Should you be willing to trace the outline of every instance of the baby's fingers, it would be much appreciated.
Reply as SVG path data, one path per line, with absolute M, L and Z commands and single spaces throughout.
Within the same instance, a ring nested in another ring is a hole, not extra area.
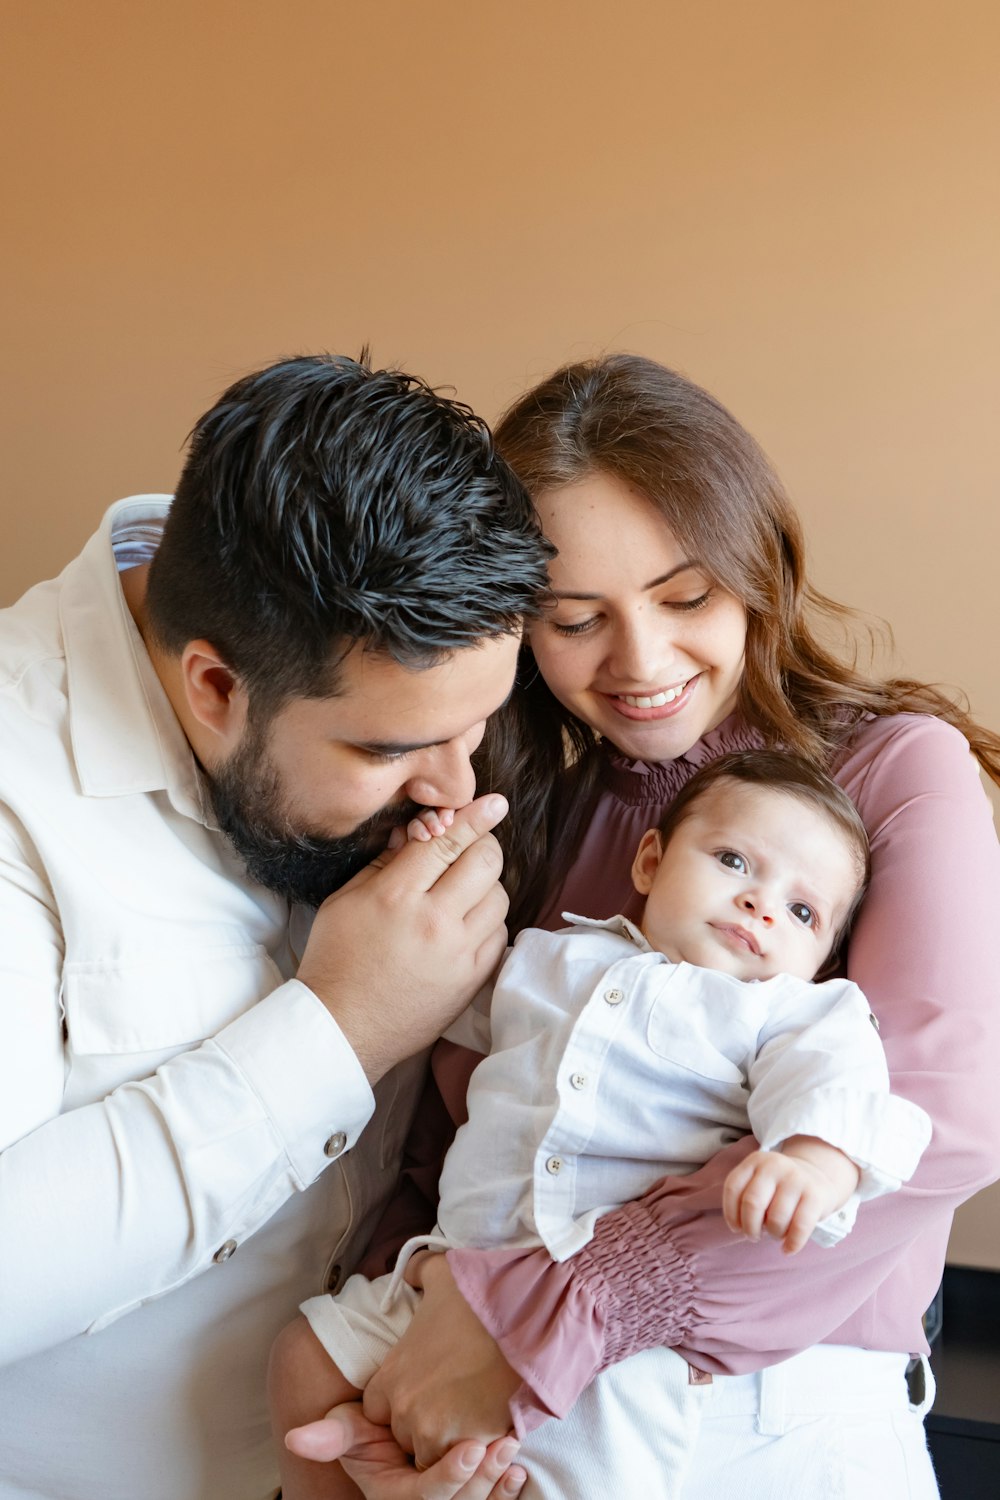
M 800 1200 L 783 1234 L 775 1236 L 782 1239 L 782 1248 L 784 1253 L 790 1255 L 798 1253 L 808 1242 L 819 1220 L 819 1215 L 815 1205 L 804 1195 Z M 770 1224 L 767 1225 L 770 1233 Z
M 771 1173 L 765 1167 L 757 1166 L 739 1197 L 736 1228 L 753 1240 L 759 1240 L 764 1228 L 765 1219 L 771 1207 L 775 1193 L 775 1184 Z
M 406 834 L 407 841 L 427 842 L 432 838 L 440 836 L 453 824 L 455 813 L 453 808 L 425 808 L 407 825 Z
M 741 1219 L 741 1203 L 742 1195 L 754 1172 L 754 1166 L 751 1159 L 747 1159 L 730 1171 L 723 1184 L 722 1210 L 727 1227 L 736 1234 L 742 1232 Z

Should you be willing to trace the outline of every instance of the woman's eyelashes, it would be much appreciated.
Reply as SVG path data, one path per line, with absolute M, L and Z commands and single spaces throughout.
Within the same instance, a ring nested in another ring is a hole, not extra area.
M 382 750 L 372 747 L 365 747 L 363 752 L 368 760 L 377 764 L 387 764 L 405 759 L 413 752 L 407 750 L 394 751 L 390 750 Z
M 604 619 L 604 615 L 598 614 L 581 621 L 565 622 L 554 619 L 548 620 L 551 627 L 559 634 L 566 637 L 579 636 L 596 629 Z M 669 611 L 687 613 L 702 609 L 710 603 L 714 593 L 711 587 L 695 597 L 688 599 L 670 599 L 661 601 L 659 607 Z
M 710 588 L 692 599 L 664 601 L 665 607 L 678 611 L 687 612 L 698 610 L 708 605 L 713 596 L 714 590 Z
M 593 616 L 583 621 L 570 623 L 564 623 L 554 620 L 549 622 L 554 630 L 561 635 L 569 637 L 582 635 L 594 629 L 601 621 L 601 616 Z

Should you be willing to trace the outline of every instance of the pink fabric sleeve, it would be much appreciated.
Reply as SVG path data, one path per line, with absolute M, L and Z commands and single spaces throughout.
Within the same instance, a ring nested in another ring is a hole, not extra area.
M 912 1181 L 898 1193 L 864 1206 L 852 1235 L 831 1251 L 810 1245 L 798 1257 L 784 1257 L 774 1241 L 753 1244 L 729 1234 L 721 1217 L 721 1185 L 727 1170 L 754 1142 L 738 1142 L 688 1178 L 662 1180 L 644 1198 L 602 1217 L 590 1244 L 569 1261 L 554 1265 L 544 1252 L 448 1252 L 458 1286 L 523 1380 L 512 1414 L 521 1433 L 550 1415 L 563 1415 L 597 1371 L 643 1348 L 667 1344 L 702 1369 L 736 1372 L 759 1368 L 823 1340 L 902 1352 L 925 1349 L 919 1318 L 937 1288 L 954 1207 L 1000 1174 L 995 1112 L 995 1076 L 1000 1047 L 995 937 L 1000 906 L 1000 852 L 976 765 L 961 734 L 933 718 L 899 716 L 869 722 L 859 731 L 835 776 L 858 804 L 872 840 L 873 881 L 851 941 L 848 972 L 866 994 L 880 1025 L 894 1091 L 924 1107 L 934 1124 L 934 1137 Z

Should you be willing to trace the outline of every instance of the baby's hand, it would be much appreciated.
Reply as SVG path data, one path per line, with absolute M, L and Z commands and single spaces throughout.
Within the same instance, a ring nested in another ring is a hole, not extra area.
M 391 831 L 387 845 L 389 851 L 396 853 L 408 842 L 418 841 L 425 842 L 443 834 L 453 823 L 456 810 L 449 808 L 424 808 L 404 829 L 398 824 Z
M 819 1222 L 840 1207 L 855 1189 L 859 1175 L 856 1165 L 839 1150 L 820 1141 L 802 1136 L 787 1144 L 784 1151 L 755 1151 L 726 1176 L 723 1193 L 723 1211 L 728 1228 L 758 1241 L 763 1231 L 782 1241 L 783 1253 L 795 1254 L 805 1246 Z
M 406 841 L 427 841 L 444 833 L 453 823 L 455 812 L 452 808 L 425 808 L 406 826 Z

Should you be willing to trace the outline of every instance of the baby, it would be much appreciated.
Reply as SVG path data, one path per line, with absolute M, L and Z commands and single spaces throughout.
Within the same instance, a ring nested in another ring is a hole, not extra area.
M 560 933 L 522 932 L 500 970 L 492 996 L 480 996 L 446 1036 L 485 1053 L 469 1084 L 469 1116 L 445 1159 L 436 1234 L 406 1244 L 391 1278 L 351 1277 L 338 1296 L 313 1298 L 272 1375 L 278 1433 L 335 1404 L 355 1399 L 409 1323 L 420 1295 L 402 1280 L 407 1258 L 417 1248 L 544 1246 L 559 1261 L 586 1245 L 601 1213 L 646 1191 L 662 1176 L 693 1171 L 728 1143 L 751 1131 L 761 1144 L 725 1180 L 724 1213 L 730 1228 L 756 1239 L 765 1231 L 793 1255 L 812 1239 L 832 1246 L 850 1230 L 860 1201 L 894 1190 L 911 1175 L 931 1133 L 924 1111 L 892 1094 L 874 1017 L 858 988 L 845 979 L 812 980 L 831 969 L 868 883 L 868 842 L 854 805 L 828 777 L 797 757 L 759 750 L 723 757 L 697 773 L 673 802 L 661 825 L 642 836 L 632 868 L 634 886 L 646 899 L 639 929 L 620 915 L 604 921 L 576 918 Z M 669 1349 L 653 1349 L 602 1372 L 566 1418 L 530 1433 L 519 1452 L 529 1474 L 523 1500 L 557 1500 L 619 1488 L 652 1499 L 676 1496 L 696 1436 L 699 1410 L 712 1386 Z M 322 1421 L 289 1432 L 283 1472 L 284 1500 L 358 1495 L 340 1466 L 303 1462 L 325 1454 Z M 317 1338 L 330 1359 L 309 1407 L 292 1396 L 319 1355 Z M 407 830 L 412 838 L 442 833 L 450 815 L 430 811 Z

